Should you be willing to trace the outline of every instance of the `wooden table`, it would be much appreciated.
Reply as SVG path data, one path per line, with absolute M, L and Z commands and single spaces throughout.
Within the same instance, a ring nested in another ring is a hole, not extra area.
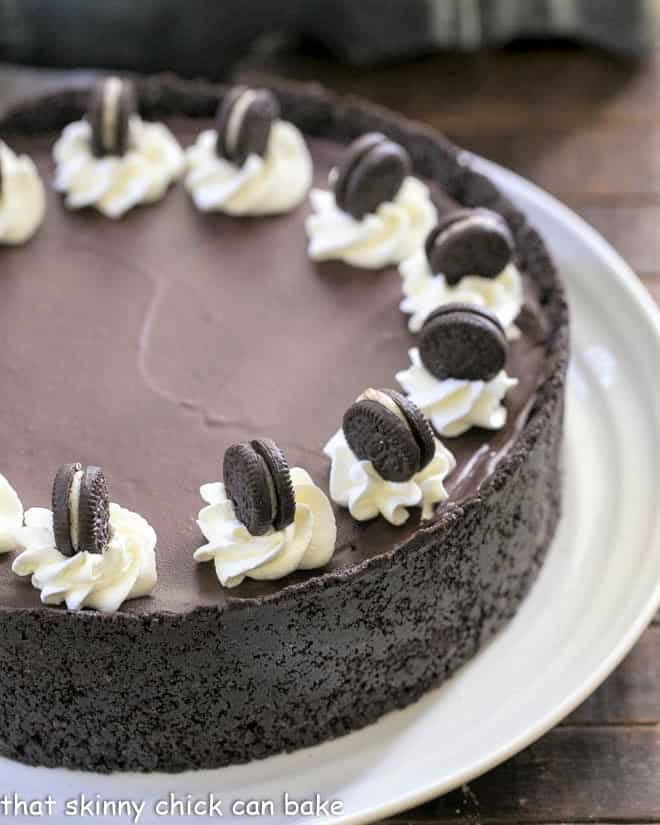
M 606 56 L 566 48 L 528 51 L 520 50 L 470 57 L 440 56 L 380 70 L 356 71 L 314 57 L 252 58 L 241 67 L 243 77 L 254 77 L 264 71 L 304 80 L 318 80 L 338 91 L 359 94 L 434 125 L 462 145 L 511 168 L 547 189 L 593 223 L 630 263 L 660 303 L 660 54 L 639 67 L 618 62 Z M 620 668 L 576 712 L 526 751 L 465 787 L 398 817 L 391 822 L 446 823 L 660 822 L 660 617 L 646 632 Z M 0 70 L 0 101 L 62 82 L 62 73 Z

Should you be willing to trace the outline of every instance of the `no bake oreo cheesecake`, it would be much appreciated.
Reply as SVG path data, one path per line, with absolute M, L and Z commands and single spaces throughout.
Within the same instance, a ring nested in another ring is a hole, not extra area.
M 488 179 L 470 169 L 469 157 L 434 132 L 374 106 L 337 100 L 315 88 L 281 85 L 268 92 L 156 78 L 137 83 L 135 98 L 114 78 L 94 93 L 74 88 L 14 107 L 2 121 L 0 214 L 23 220 L 22 244 L 0 248 L 0 357 L 3 385 L 0 428 L 0 754 L 28 763 L 96 771 L 172 771 L 228 765 L 314 744 L 354 730 L 412 702 L 448 677 L 514 614 L 542 564 L 560 514 L 559 462 L 569 322 L 563 289 L 539 234 Z M 20 159 L 29 180 L 20 190 L 9 183 Z

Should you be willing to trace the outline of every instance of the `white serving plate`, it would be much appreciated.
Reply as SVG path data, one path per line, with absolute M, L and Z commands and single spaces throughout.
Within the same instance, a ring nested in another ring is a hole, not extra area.
M 605 679 L 630 649 L 660 606 L 660 314 L 632 271 L 592 228 L 554 199 L 519 176 L 475 157 L 473 162 L 496 181 L 542 231 L 567 282 L 572 313 L 572 361 L 568 388 L 565 457 L 565 512 L 559 532 L 537 584 L 510 625 L 447 683 L 404 711 L 391 713 L 369 728 L 324 745 L 242 766 L 170 776 L 161 774 L 104 776 L 28 767 L 0 758 L 0 793 L 19 794 L 23 800 L 41 800 L 50 791 L 57 805 L 48 822 L 86 821 L 111 825 L 132 821 L 129 816 L 64 817 L 64 803 L 85 794 L 93 801 L 143 800 L 142 825 L 167 822 L 207 823 L 220 821 L 217 816 L 156 816 L 155 803 L 173 793 L 180 799 L 207 799 L 210 792 L 223 801 L 223 822 L 246 822 L 249 817 L 230 814 L 233 800 L 273 800 L 276 814 L 249 818 L 253 821 L 276 823 L 365 822 L 396 813 L 463 784 L 526 747 L 573 710 Z M 281 804 L 284 792 L 294 799 L 341 800 L 344 814 L 335 817 L 285 816 Z M 15 816 L 8 821 L 32 823 L 35 816 Z

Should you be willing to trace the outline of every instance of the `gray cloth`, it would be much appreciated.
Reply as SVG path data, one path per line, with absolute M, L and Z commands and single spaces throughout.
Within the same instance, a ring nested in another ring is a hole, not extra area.
M 485 47 L 502 46 L 518 39 L 564 39 L 594 45 L 620 54 L 634 56 L 644 54 L 652 45 L 655 5 L 647 0 L 410 0 L 399 2 L 381 2 L 377 0 L 322 0 L 310 6 L 332 7 L 331 22 L 321 22 L 318 35 L 340 55 L 354 63 L 369 63 L 412 55 L 419 52 L 447 49 L 470 51 Z
M 0 0 L 0 60 L 54 66 L 89 66 L 148 71 L 173 70 L 183 75 L 219 77 L 263 35 L 279 33 L 321 44 L 339 58 L 357 65 L 372 64 L 447 48 L 471 51 L 486 46 L 500 46 L 518 38 L 567 38 L 631 56 L 640 55 L 650 46 L 654 5 L 648 0 L 285 0 L 57 0 Z

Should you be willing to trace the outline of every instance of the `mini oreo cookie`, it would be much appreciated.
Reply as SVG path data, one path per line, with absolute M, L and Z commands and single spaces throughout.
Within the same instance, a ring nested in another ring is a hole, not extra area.
M 411 163 L 409 155 L 403 147 L 379 133 L 368 133 L 354 141 L 347 149 L 342 160 L 337 169 L 334 185 L 335 199 L 338 207 L 359 220 L 367 214 L 375 212 L 382 203 L 393 200 L 399 191 L 406 176 L 410 175 Z
M 514 239 L 506 221 L 500 214 L 488 209 L 479 207 L 471 209 L 458 209 L 447 214 L 428 235 L 425 244 L 425 250 L 432 274 L 443 274 L 449 285 L 454 285 L 467 275 L 476 275 L 486 278 L 494 278 L 505 268 L 512 258 L 514 250 Z
M 257 439 L 230 446 L 225 452 L 223 464 L 223 478 L 228 498 L 232 501 L 237 517 L 253 536 L 263 535 L 273 528 L 279 531 L 292 523 L 295 517 L 295 498 L 288 464 L 283 453 L 273 440 L 267 439 Z
M 130 120 L 137 110 L 135 90 L 133 82 L 115 77 L 109 77 L 97 81 L 92 90 L 87 112 L 87 119 L 91 127 L 91 145 L 93 154 L 98 158 L 109 155 L 122 156 L 128 151 L 130 136 Z
M 56 546 L 63 555 L 72 556 L 79 552 L 102 553 L 107 547 L 110 537 L 109 512 L 109 495 L 103 471 L 98 467 L 91 466 L 85 467 L 79 463 L 62 465 L 56 473 L 52 493 L 53 524 Z
M 394 390 L 386 389 L 367 389 L 347 411 L 343 419 L 343 430 L 347 443 L 358 459 L 370 461 L 376 471 L 384 480 L 394 482 L 405 482 L 422 469 L 431 461 L 435 453 L 435 442 L 431 426 L 419 408 L 409 399 Z
M 82 465 L 78 463 L 61 465 L 55 476 L 52 491 L 53 530 L 57 549 L 65 556 L 73 556 L 76 551 L 73 547 L 71 539 L 70 510 L 69 498 L 74 477 L 76 473 L 82 470 Z
M 277 501 L 276 515 L 272 526 L 277 530 L 283 529 L 294 521 L 295 515 L 295 497 L 288 463 L 284 454 L 272 439 L 254 439 L 250 444 L 264 461 L 268 469 L 273 482 Z
M 225 96 L 219 107 L 216 117 L 217 141 L 216 150 L 219 155 L 238 165 L 242 165 L 250 154 L 265 155 L 273 122 L 279 117 L 280 111 L 279 102 L 269 90 L 255 90 L 240 85 L 231 89 Z
M 429 315 L 425 321 L 419 336 L 419 351 L 421 360 L 427 370 L 439 380 L 451 378 L 474 381 L 478 380 L 489 381 L 505 366 L 508 347 L 505 331 L 496 317 L 483 308 L 460 303 L 442 305 Z

